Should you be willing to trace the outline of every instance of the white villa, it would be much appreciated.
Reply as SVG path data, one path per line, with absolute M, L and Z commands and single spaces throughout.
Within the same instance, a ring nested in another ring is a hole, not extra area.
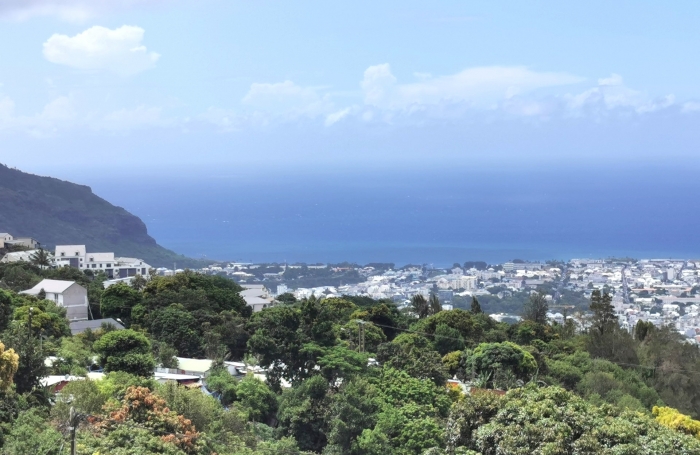
M 95 272 L 103 271 L 110 279 L 134 277 L 136 275 L 148 276 L 151 266 L 140 259 L 123 257 L 115 257 L 114 253 L 87 253 L 85 245 L 57 245 L 55 251 L 55 260 L 57 266 L 68 266 L 84 270 L 91 270 Z
M 19 292 L 21 294 L 37 296 L 43 290 L 46 295 L 45 299 L 53 301 L 59 306 L 66 308 L 67 313 L 66 316 L 71 321 L 88 320 L 88 303 L 87 290 L 83 287 L 73 281 L 54 280 L 44 279 L 31 289 Z

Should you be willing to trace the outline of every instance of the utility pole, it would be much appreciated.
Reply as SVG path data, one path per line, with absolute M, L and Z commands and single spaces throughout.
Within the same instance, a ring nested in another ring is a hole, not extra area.
M 362 353 L 363 352 L 365 351 L 365 327 L 366 321 L 357 319 L 359 320 L 355 321 L 358 323 L 358 352 Z
M 28 334 L 30 341 L 32 337 L 32 319 L 33 307 L 31 307 L 29 308 L 28 319 Z
M 76 437 L 76 431 L 78 423 L 78 416 L 75 411 L 75 408 L 71 406 L 70 411 L 69 421 L 70 439 L 70 455 L 76 455 L 76 445 L 75 441 Z

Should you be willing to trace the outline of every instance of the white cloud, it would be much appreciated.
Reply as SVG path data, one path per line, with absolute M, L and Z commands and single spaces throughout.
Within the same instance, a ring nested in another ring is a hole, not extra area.
M 330 126 L 336 123 L 346 117 L 351 112 L 351 108 L 346 108 L 339 111 L 330 114 L 326 116 L 325 122 L 325 126 Z
M 144 34 L 144 29 L 134 26 L 124 26 L 112 30 L 99 26 L 92 27 L 83 32 L 72 37 L 66 35 L 54 34 L 43 44 L 43 53 L 46 59 L 51 62 L 85 70 L 104 70 L 113 72 L 123 75 L 131 75 L 154 67 L 160 56 L 154 52 L 149 52 L 142 42 Z
M 580 114 L 584 111 L 593 111 L 603 115 L 606 111 L 623 110 L 630 110 L 640 114 L 653 112 L 675 105 L 675 98 L 672 94 L 657 98 L 652 97 L 643 92 L 632 89 L 624 85 L 623 77 L 614 73 L 610 77 L 598 79 L 598 86 L 575 95 L 566 95 L 567 109 L 576 114 Z
M 321 95 L 318 88 L 310 87 L 302 87 L 288 80 L 280 83 L 253 83 L 248 92 L 242 100 L 243 104 L 256 110 L 270 113 L 274 115 L 293 116 L 303 115 L 313 117 L 331 112 L 333 108 L 329 95 Z
M 168 124 L 161 118 L 162 108 L 142 105 L 132 109 L 128 109 L 124 108 L 108 113 L 100 120 L 91 126 L 96 129 L 100 129 L 116 131 L 125 131 L 150 127 L 158 127 Z
M 0 16 L 16 20 L 24 20 L 39 16 L 52 16 L 71 22 L 81 22 L 114 10 L 123 10 L 131 7 L 162 3 L 162 0 L 0 0 Z
M 537 72 L 521 66 L 508 67 L 498 66 L 468 68 L 458 74 L 428 78 L 412 83 L 398 84 L 388 64 L 370 66 L 365 72 L 361 85 L 364 95 L 365 103 L 383 108 L 396 109 L 404 109 L 412 105 L 432 105 L 459 102 L 481 107 L 488 107 L 506 98 L 538 89 L 579 83 L 585 79 L 567 73 Z
M 700 102 L 692 101 L 688 101 L 683 104 L 681 109 L 683 113 L 687 113 L 696 112 L 700 111 Z M 2 102 L 0 100 L 0 106 Z M 1 108 L 0 107 L 0 112 L 1 112 Z
M 14 112 L 15 104 L 13 100 L 6 96 L 0 96 L 0 128 L 2 128 L 2 123 L 10 120 L 14 116 Z

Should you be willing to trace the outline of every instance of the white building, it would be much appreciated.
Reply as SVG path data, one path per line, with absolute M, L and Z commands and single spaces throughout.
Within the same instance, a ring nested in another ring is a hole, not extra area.
M 73 281 L 54 280 L 44 279 L 31 289 L 19 292 L 21 294 L 37 296 L 43 290 L 46 295 L 45 299 L 53 301 L 59 306 L 65 308 L 67 312 L 66 316 L 71 321 L 88 319 L 88 303 L 87 290 L 83 287 Z
M 31 262 L 31 256 L 39 250 L 28 250 L 26 251 L 10 252 L 0 259 L 0 263 L 23 262 Z
M 250 285 L 245 285 L 244 290 L 239 293 L 244 299 L 248 306 L 252 307 L 254 313 L 271 306 L 273 301 L 264 285 L 258 284 L 248 284 Z
M 91 270 L 96 273 L 102 271 L 111 279 L 132 277 L 136 275 L 148 276 L 151 266 L 138 258 L 115 257 L 114 253 L 87 253 L 85 245 L 57 245 L 55 251 L 55 260 L 57 266 L 68 266 L 84 270 Z
M 0 248 L 4 248 L 5 246 L 5 242 L 13 240 L 13 236 L 11 234 L 7 233 L 0 233 Z

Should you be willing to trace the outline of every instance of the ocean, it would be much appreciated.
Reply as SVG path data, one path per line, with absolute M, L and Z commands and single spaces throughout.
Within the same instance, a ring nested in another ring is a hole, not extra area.
M 676 258 L 700 258 L 699 225 L 700 181 L 696 167 L 633 166 L 607 168 L 603 162 L 590 167 L 524 168 L 511 167 L 473 168 L 466 167 L 375 171 L 354 169 L 326 171 L 297 169 L 281 170 L 202 169 L 188 173 L 164 173 L 100 176 L 90 181 L 75 179 L 92 186 L 95 193 L 141 217 L 160 244 L 190 257 L 252 262 L 392 262 L 398 264 L 431 264 L 436 267 L 476 260 L 498 263 L 514 259 L 539 260 L 618 256 Z

